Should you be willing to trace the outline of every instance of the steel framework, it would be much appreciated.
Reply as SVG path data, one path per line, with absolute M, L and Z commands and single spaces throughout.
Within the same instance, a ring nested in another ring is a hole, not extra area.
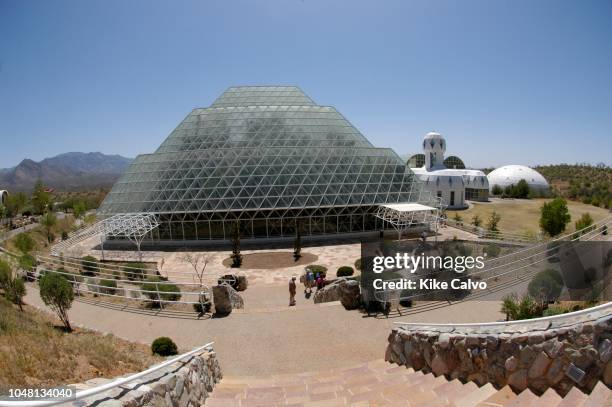
M 401 237 L 401 233 L 406 230 L 417 225 L 426 225 L 429 227 L 431 223 L 434 223 L 434 228 L 437 233 L 438 217 L 438 208 L 416 203 L 400 203 L 396 204 L 388 204 L 380 205 L 374 216 L 392 226 L 398 233 L 398 241 Z
M 101 248 L 103 253 L 103 243 L 108 237 L 115 238 L 122 238 L 134 242 L 137 247 L 140 261 L 142 261 L 142 257 L 140 249 L 142 240 L 160 225 L 155 214 L 149 213 L 124 213 L 114 215 L 102 220 L 95 225 L 101 236 Z
M 431 205 L 434 199 L 430 193 L 424 193 L 422 183 L 393 150 L 375 147 L 333 107 L 317 105 L 297 87 L 231 87 L 209 107 L 194 109 L 169 136 L 154 153 L 138 156 L 115 184 L 97 212 L 104 216 L 137 212 L 156 213 L 160 226 L 152 238 L 163 240 L 177 240 L 226 239 L 239 222 L 244 237 L 271 238 L 295 235 L 295 229 L 299 223 L 304 235 L 368 232 L 378 230 L 381 223 L 373 214 L 379 204 L 413 202 Z

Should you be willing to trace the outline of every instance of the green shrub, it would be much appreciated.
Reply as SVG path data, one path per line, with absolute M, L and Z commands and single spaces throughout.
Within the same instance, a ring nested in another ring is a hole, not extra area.
M 153 354 L 157 354 L 161 356 L 169 356 L 178 354 L 178 350 L 176 345 L 170 338 L 166 337 L 159 337 L 154 340 L 151 346 L 152 352 Z
M 62 241 L 64 241 L 68 239 L 69 237 L 68 232 L 64 231 L 61 232 L 61 237 Z
M 211 304 L 209 303 L 201 304 L 203 303 L 194 303 L 193 306 L 195 312 L 201 315 L 208 313 L 211 309 Z
M 528 285 L 528 291 L 531 297 L 536 298 L 542 301 L 547 302 L 556 301 L 560 296 L 563 286 L 563 281 L 561 275 L 555 270 L 550 269 L 537 273 Z
M 501 249 L 498 245 L 494 244 L 488 244 L 485 250 L 486 255 L 487 253 L 488 258 L 494 258 L 500 255 Z
M 98 283 L 100 293 L 104 294 L 113 295 L 116 293 L 117 286 L 117 282 L 115 280 L 109 279 L 101 279 Z
M 137 280 L 142 281 L 146 274 L 145 269 L 146 271 L 146 265 L 141 262 L 131 262 L 124 265 L 123 271 L 129 281 Z
M 585 234 L 591 231 L 595 228 L 594 223 L 592 216 L 588 213 L 584 213 L 575 223 L 575 227 L 576 231 L 581 231 L 573 235 L 574 238 L 578 238 L 580 235 Z
M 325 276 L 327 271 L 327 269 L 325 266 L 317 265 L 310 265 L 305 268 L 306 270 L 312 272 L 315 276 L 318 272 L 319 273 Z
M 176 301 L 180 300 L 181 296 L 180 289 L 175 284 L 169 283 L 157 277 L 151 277 L 144 282 L 141 286 L 141 289 L 147 291 L 159 291 L 157 292 L 148 292 L 144 293 L 150 300 Z
M 2 259 L 0 259 L 0 288 L 5 289 L 9 286 L 10 282 L 12 279 L 12 271 L 9 263 Z
M 35 248 L 36 244 L 34 240 L 29 233 L 19 233 L 14 240 L 14 244 L 17 249 L 23 254 L 27 254 Z
M 354 274 L 354 270 L 352 267 L 348 266 L 343 266 L 339 268 L 338 267 L 337 274 L 336 272 L 337 277 L 346 277 L 350 276 Z
M 36 259 L 32 255 L 28 254 L 23 254 L 23 255 L 19 257 L 18 264 L 21 269 L 26 271 L 30 271 L 36 267 L 37 263 Z
M 502 303 L 501 312 L 506 314 L 507 320 L 519 320 L 535 318 L 542 316 L 542 308 L 528 295 L 523 296 L 519 301 L 516 294 L 514 293 L 503 298 Z
M 83 277 L 81 275 L 78 271 L 76 272 L 71 270 L 67 270 L 61 267 L 57 269 L 57 273 L 58 272 L 63 274 L 58 274 L 60 275 L 70 282 L 74 283 L 77 282 L 81 282 L 83 281 Z
M 538 306 L 538 305 L 530 295 L 526 295 L 521 298 L 521 300 L 518 305 L 518 314 L 516 319 L 521 320 L 525 319 L 529 319 L 539 317 L 542 315 L 542 310 Z
M 92 256 L 86 256 L 81 259 L 81 260 L 83 272 L 84 275 L 88 275 L 92 276 L 99 271 L 97 266 L 98 262 L 97 259 Z
M 568 312 L 562 308 L 558 306 L 551 306 L 544 310 L 543 315 L 544 317 L 557 315 L 562 314 Z

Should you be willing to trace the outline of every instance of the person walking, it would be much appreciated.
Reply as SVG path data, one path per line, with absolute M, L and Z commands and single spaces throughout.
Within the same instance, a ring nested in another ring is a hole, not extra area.
M 296 304 L 295 298 L 296 292 L 296 278 L 294 275 L 289 282 L 289 287 L 290 301 L 289 306 L 295 306 Z

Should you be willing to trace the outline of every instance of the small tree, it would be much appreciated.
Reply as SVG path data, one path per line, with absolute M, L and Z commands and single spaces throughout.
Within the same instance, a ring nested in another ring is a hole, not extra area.
M 76 219 L 78 219 L 82 217 L 85 213 L 87 209 L 85 203 L 82 201 L 77 201 L 73 206 L 73 214 Z
M 295 261 L 298 261 L 301 257 L 301 253 L 302 243 L 301 236 L 300 223 L 296 221 L 296 235 L 294 243 L 294 253 L 293 253 Z
M 541 208 L 540 225 L 541 229 L 550 236 L 555 236 L 563 232 L 571 219 L 567 206 L 567 202 L 561 198 L 556 198 L 551 201 L 543 204 Z
M 12 272 L 11 267 L 9 263 L 2 259 L 0 259 L 0 288 L 6 290 L 9 284 L 12 277 Z
M 57 218 L 55 214 L 52 212 L 48 212 L 42 216 L 40 220 L 40 224 L 42 225 L 45 230 L 47 237 L 48 242 L 51 243 L 53 240 L 52 228 L 55 226 L 57 222 Z
M 457 212 L 455 212 L 454 217 L 453 216 L 454 221 L 460 224 L 463 220 L 463 219 L 459 213 Z
M 35 242 L 31 236 L 27 233 L 19 233 L 14 240 L 14 244 L 17 249 L 23 254 L 27 254 L 31 252 L 35 247 Z
M 526 180 L 524 179 L 519 180 L 519 181 L 514 189 L 514 197 L 524 199 L 529 197 L 530 192 L 530 188 Z
M 179 256 L 179 260 L 183 261 L 191 265 L 194 271 L 193 278 L 198 280 L 200 287 L 203 287 L 204 285 L 203 281 L 207 265 L 209 261 L 208 257 L 201 253 L 186 252 Z
M 9 285 L 6 290 L 6 295 L 8 300 L 15 304 L 19 306 L 20 310 L 23 311 L 23 298 L 26 293 L 26 289 L 25 284 L 23 280 L 20 276 L 13 276 L 12 280 L 10 281 Z
M 503 191 L 503 190 L 499 185 L 495 184 L 492 188 L 492 189 L 491 193 L 496 196 L 502 195 Z
M 42 214 L 49 209 L 51 202 L 51 198 L 50 194 L 46 191 L 42 181 L 38 180 L 35 185 L 33 191 L 31 200 L 34 213 L 38 214 Z
M 501 312 L 506 315 L 506 321 L 515 319 L 518 314 L 518 310 L 517 297 L 514 293 L 504 297 L 502 300 Z
M 18 192 L 10 195 L 6 198 L 6 207 L 8 211 L 8 215 L 7 216 L 11 217 L 16 216 L 21 213 L 22 209 L 26 206 L 28 199 L 26 195 L 22 192 Z
M 232 256 L 231 254 L 232 262 L 232 267 L 239 268 L 242 264 L 242 256 L 240 252 L 240 225 L 237 220 L 233 229 L 232 238 Z
M 74 295 L 72 287 L 66 278 L 56 273 L 51 272 L 45 274 L 39 281 L 40 295 L 44 303 L 48 306 L 55 312 L 66 328 L 70 333 L 72 330 L 68 316 L 68 312 L 74 299 Z
M 26 293 L 25 285 L 23 279 L 16 273 L 11 265 L 6 261 L 0 259 L 0 287 L 4 290 L 6 298 L 10 301 L 19 306 L 20 310 L 24 311 L 22 306 L 23 302 L 22 300 Z
M 482 221 L 479 215 L 477 214 L 475 214 L 472 218 L 471 224 L 476 228 L 481 226 L 482 225 Z
M 499 230 L 498 225 L 501 219 L 501 216 L 494 210 L 491 214 L 488 220 L 487 225 L 487 229 L 490 231 L 495 232 Z

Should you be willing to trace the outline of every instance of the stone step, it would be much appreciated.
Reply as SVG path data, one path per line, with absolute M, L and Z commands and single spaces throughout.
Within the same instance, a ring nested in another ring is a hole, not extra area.
M 540 405 L 540 398 L 533 393 L 528 389 L 527 389 L 522 392 L 515 398 L 504 406 L 509 407 L 523 407 L 521 406 L 530 407 L 536 407 Z
M 484 400 L 477 404 L 478 407 L 497 407 L 506 406 L 515 399 L 518 397 L 512 390 L 509 386 L 506 386 L 501 389 Z
M 541 405 L 546 406 L 558 406 L 561 401 L 562 401 L 562 397 L 553 389 L 549 388 L 544 394 L 540 396 L 540 401 Z
M 556 407 L 578 407 L 582 406 L 587 399 L 587 395 L 586 395 L 578 389 L 574 387 L 567 393 L 559 403 Z
M 498 391 L 490 384 L 488 383 L 483 386 L 471 391 L 466 391 L 464 395 L 459 395 L 457 399 L 450 401 L 452 406 L 459 407 L 471 407 L 476 405 L 496 393 Z
M 400 405 L 412 407 L 464 407 L 557 406 L 586 406 L 591 407 L 607 405 L 612 401 L 610 389 L 602 383 L 598 383 L 589 396 L 574 388 L 563 399 L 551 388 L 539 397 L 528 389 L 517 395 L 507 386 L 498 390 L 489 384 L 479 387 L 473 382 L 463 383 L 458 380 L 448 380 L 443 376 L 439 376 L 388 363 L 381 359 L 357 365 L 317 372 L 311 372 L 280 374 L 269 376 L 259 376 L 225 377 L 218 383 L 204 406 L 210 407 L 221 406 L 263 406 L 298 405 L 311 407 L 346 406 L 375 406 Z
M 588 396 L 586 401 L 583 403 L 583 407 L 592 407 L 608 405 L 608 406 L 612 405 L 612 395 L 610 391 L 606 385 L 599 381 Z

